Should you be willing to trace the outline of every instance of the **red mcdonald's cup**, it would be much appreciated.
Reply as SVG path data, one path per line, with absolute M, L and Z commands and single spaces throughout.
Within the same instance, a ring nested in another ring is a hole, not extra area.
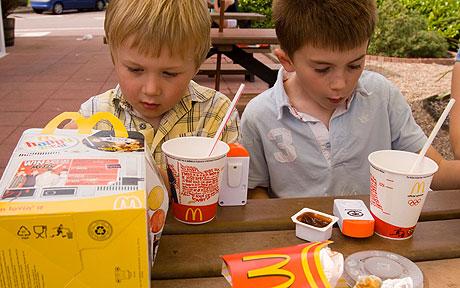
M 162 148 L 163 152 L 166 156 L 167 169 L 173 201 L 173 215 L 179 221 L 189 224 L 202 224 L 210 221 L 215 217 L 217 209 L 218 194 L 221 186 L 223 171 L 226 161 L 226 156 L 229 150 L 229 146 L 224 142 L 218 141 L 211 155 L 207 155 L 208 151 L 213 139 L 205 137 L 182 137 L 169 140 L 162 144 Z
M 427 194 L 430 190 L 430 186 L 433 175 L 438 169 L 438 164 L 429 158 L 424 157 L 417 169 L 413 172 L 409 172 L 418 155 L 418 154 L 410 152 L 394 150 L 382 150 L 371 153 L 368 158 L 370 163 L 370 211 L 375 220 L 374 227 L 375 233 L 385 238 L 399 240 L 411 238 L 422 209 Z

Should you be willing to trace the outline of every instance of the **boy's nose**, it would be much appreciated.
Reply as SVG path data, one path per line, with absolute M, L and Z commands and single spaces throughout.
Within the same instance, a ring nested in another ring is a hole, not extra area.
M 341 90 L 345 88 L 346 86 L 347 81 L 345 75 L 342 73 L 337 73 L 335 76 L 334 74 L 330 82 L 330 88 L 333 90 Z
M 160 81 L 154 77 L 150 77 L 145 83 L 143 87 L 143 93 L 148 96 L 156 96 L 161 94 Z

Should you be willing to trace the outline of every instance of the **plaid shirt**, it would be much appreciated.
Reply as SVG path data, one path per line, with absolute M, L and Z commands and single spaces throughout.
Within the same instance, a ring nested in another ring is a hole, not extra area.
M 166 141 L 173 138 L 188 136 L 193 136 L 214 137 L 215 134 L 230 105 L 230 100 L 223 94 L 212 89 L 201 86 L 193 81 L 191 81 L 187 92 L 177 104 L 162 117 L 159 128 L 155 131 L 153 127 L 141 117 L 137 116 L 131 105 L 125 100 L 119 86 L 102 94 L 92 97 L 81 105 L 80 112 L 83 116 L 88 117 L 97 112 L 105 111 L 110 112 L 123 122 L 128 131 L 138 131 L 142 133 L 156 163 L 165 168 L 164 160 L 161 149 L 161 145 Z M 220 138 L 223 142 L 231 143 L 237 140 L 239 132 L 239 119 L 238 112 L 234 111 L 227 124 Z M 111 130 L 112 126 L 109 122 L 100 121 L 94 128 L 100 130 Z

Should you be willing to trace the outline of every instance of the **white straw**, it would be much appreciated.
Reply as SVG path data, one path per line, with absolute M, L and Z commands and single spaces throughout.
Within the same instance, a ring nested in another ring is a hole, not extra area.
M 440 117 L 427 140 L 419 154 L 419 155 L 410 170 L 410 174 L 411 172 L 412 174 L 419 165 L 425 155 L 433 140 L 437 134 L 455 102 L 455 99 L 450 99 L 450 100 Z
M 216 132 L 216 133 L 211 144 L 210 148 L 208 152 L 209 157 L 212 153 L 222 133 L 224 128 L 230 117 L 236 105 L 236 104 L 240 97 L 245 86 L 244 84 L 241 84 L 234 97 L 229 107 L 227 112 L 222 121 L 221 124 Z

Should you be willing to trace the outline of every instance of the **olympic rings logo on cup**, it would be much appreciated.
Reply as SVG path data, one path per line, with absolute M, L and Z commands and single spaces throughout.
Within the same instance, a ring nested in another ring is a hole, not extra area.
M 420 205 L 421 199 L 410 199 L 412 200 L 408 200 L 408 204 L 411 206 L 417 206 L 419 203 Z

